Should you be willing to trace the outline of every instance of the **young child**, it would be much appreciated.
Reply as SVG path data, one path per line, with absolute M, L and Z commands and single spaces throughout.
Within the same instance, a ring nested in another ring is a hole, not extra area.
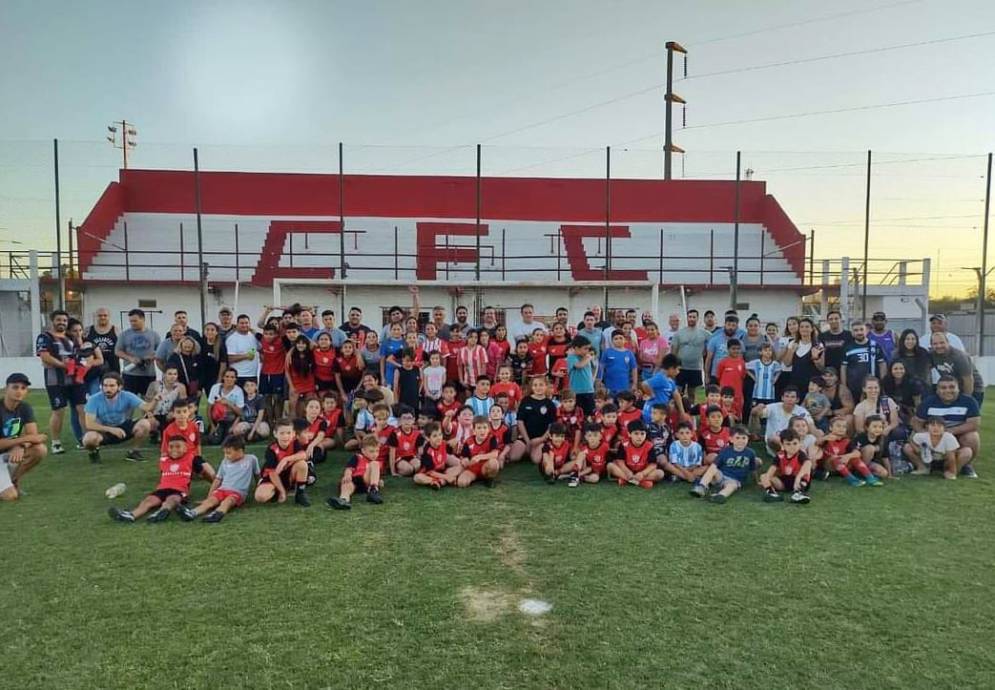
M 443 364 L 443 356 L 441 350 L 432 350 L 428 356 L 428 365 L 422 371 L 421 383 L 422 387 L 421 392 L 423 397 L 425 414 L 433 419 L 439 416 L 438 407 L 446 381 L 446 370 Z
M 642 408 L 642 417 L 644 422 L 648 422 L 652 416 L 651 406 L 655 403 L 667 404 L 675 414 L 678 421 L 686 416 L 683 398 L 678 389 L 676 379 L 680 370 L 680 363 L 677 357 L 670 352 L 661 360 L 661 370 L 640 383 L 639 387 L 645 398 Z
M 326 423 L 325 438 L 321 444 L 322 450 L 328 451 L 343 444 L 344 428 L 344 420 L 343 409 L 340 405 L 340 398 L 336 392 L 328 392 L 321 399 L 322 411 L 322 416 Z
M 490 392 L 496 400 L 500 395 L 504 394 L 508 397 L 506 410 L 517 410 L 518 405 L 521 401 L 523 395 L 521 386 L 513 381 L 513 375 L 512 366 L 505 364 L 501 364 L 497 370 L 497 382 L 492 385 Z
M 439 420 L 443 423 L 443 428 L 445 431 L 445 424 L 447 420 L 451 421 L 461 409 L 462 405 L 457 397 L 457 391 L 454 384 L 447 382 L 442 389 L 442 397 L 436 406 Z
M 495 403 L 490 409 L 488 416 L 491 434 L 496 440 L 498 447 L 498 463 L 500 468 L 504 467 L 506 460 L 511 448 L 512 438 L 511 429 L 505 420 L 504 408 L 499 404 Z
M 733 402 L 731 410 L 739 420 L 743 417 L 744 401 L 743 387 L 747 372 L 746 364 L 742 356 L 742 343 L 736 338 L 729 340 L 727 344 L 728 355 L 717 363 L 716 374 L 719 386 L 723 388 L 729 387 L 734 391 Z
M 493 405 L 494 401 L 490 396 L 491 382 L 489 377 L 485 375 L 477 376 L 473 395 L 466 399 L 465 404 L 473 410 L 474 416 L 482 416 L 487 417 L 490 409 Z
M 695 482 L 690 491 L 691 495 L 698 497 L 706 496 L 711 485 L 718 486 L 718 492 L 711 495 L 711 501 L 719 504 L 725 503 L 728 498 L 742 487 L 759 466 L 759 461 L 753 450 L 748 447 L 750 433 L 746 427 L 738 425 L 731 430 L 731 444 L 724 447 L 717 455 L 713 463 L 708 466 L 704 474 Z
M 393 388 L 395 401 L 398 406 L 405 406 L 413 410 L 419 409 L 419 396 L 422 384 L 421 371 L 415 364 L 414 352 L 410 347 L 406 347 L 401 351 L 400 360 L 400 365 L 394 369 Z
M 345 442 L 344 449 L 349 451 L 359 450 L 361 442 L 373 426 L 375 422 L 370 408 L 374 401 L 382 401 L 382 395 L 378 390 L 356 392 L 353 401 L 353 417 L 354 421 L 353 432 L 353 437 Z
M 861 450 L 856 449 L 852 439 L 848 436 L 848 425 L 845 417 L 836 417 L 830 423 L 829 432 L 820 440 L 825 466 L 830 467 L 842 476 L 851 486 L 858 487 L 865 485 L 876 486 L 882 485 L 881 481 L 873 474 L 863 461 Z
M 461 459 L 462 469 L 457 477 L 456 486 L 464 489 L 477 480 L 483 480 L 486 486 L 493 487 L 495 479 L 499 471 L 497 441 L 491 434 L 489 420 L 485 417 L 472 417 L 472 435 L 464 442 L 459 455 Z
M 281 503 L 286 500 L 288 488 L 294 488 L 294 502 L 303 507 L 310 507 L 310 501 L 306 494 L 308 475 L 307 452 L 296 442 L 294 424 L 289 420 L 281 420 L 274 424 L 275 441 L 267 448 L 260 479 L 255 492 L 254 500 L 259 503 L 267 503 L 274 500 Z
M 227 513 L 243 504 L 252 485 L 252 481 L 260 476 L 259 458 L 245 453 L 245 440 L 242 436 L 230 435 L 224 440 L 222 445 L 224 456 L 209 492 L 209 496 L 192 509 L 182 505 L 177 506 L 176 511 L 184 521 L 191 521 L 203 515 L 203 523 L 219 523 Z
M 960 468 L 971 460 L 970 449 L 962 449 L 955 435 L 946 431 L 944 418 L 940 417 L 928 417 L 925 432 L 916 432 L 903 449 L 905 455 L 915 467 L 911 474 L 916 475 L 928 475 L 932 469 L 942 467 L 945 479 L 955 480 Z
M 629 438 L 621 443 L 615 455 L 615 459 L 608 467 L 608 474 L 617 480 L 620 487 L 630 483 L 650 490 L 665 475 L 652 460 L 653 446 L 646 441 L 646 428 L 642 421 L 638 419 L 628 423 L 627 431 Z
M 517 414 L 515 409 L 510 407 L 508 396 L 506 393 L 495 395 L 495 407 L 500 407 L 502 411 L 504 424 L 509 428 L 510 442 L 514 442 L 515 432 L 515 428 L 517 424 Z
M 625 333 L 620 329 L 616 329 L 611 335 L 611 347 L 606 348 L 601 352 L 597 376 L 598 380 L 603 382 L 610 395 L 616 395 L 623 391 L 635 390 L 637 386 L 638 366 L 635 355 L 627 347 L 627 339 Z
M 670 481 L 682 480 L 693 483 L 704 474 L 706 469 L 703 464 L 704 458 L 702 446 L 693 439 L 694 433 L 692 424 L 688 422 L 679 422 L 675 434 L 676 438 L 670 445 L 666 458 L 660 463 L 664 471 L 669 475 Z
M 865 431 L 854 439 L 855 447 L 861 451 L 863 461 L 869 468 L 873 474 L 882 479 L 888 478 L 891 474 L 891 463 L 887 448 L 886 423 L 881 415 L 871 415 L 865 418 Z
M 187 447 L 193 454 L 193 474 L 209 481 L 213 481 L 215 477 L 215 469 L 202 457 L 201 434 L 200 428 L 191 420 L 197 406 L 188 399 L 174 401 L 172 407 L 173 420 L 162 432 L 162 441 L 160 449 L 160 455 L 166 455 L 168 451 L 168 438 L 179 435 L 186 439 Z
M 566 435 L 571 448 L 575 448 L 579 445 L 581 438 L 581 432 L 584 421 L 584 413 L 577 405 L 576 396 L 573 391 L 568 390 L 561 392 L 559 400 L 560 403 L 557 409 L 557 420 L 566 427 Z
M 351 498 L 355 493 L 366 494 L 367 502 L 378 505 L 383 503 L 383 499 L 380 490 L 382 483 L 381 479 L 380 444 L 376 436 L 371 434 L 365 437 L 360 444 L 360 452 L 353 455 L 347 463 L 339 486 L 340 490 L 339 495 L 328 498 L 326 504 L 331 508 L 337 510 L 347 510 L 352 508 Z
M 759 482 L 764 491 L 764 502 L 783 501 L 783 496 L 780 492 L 791 492 L 790 502 L 797 504 L 807 504 L 811 500 L 808 492 L 811 481 L 812 464 L 801 449 L 801 440 L 791 427 L 780 433 L 781 450 L 777 454 L 770 468 L 761 475 Z
M 278 419 L 283 413 L 284 398 L 286 390 L 286 355 L 292 344 L 286 338 L 280 335 L 276 323 L 269 322 L 264 327 L 259 346 L 261 366 L 260 379 L 261 383 L 260 392 L 264 399 L 264 405 L 266 420 Z M 262 437 L 268 437 L 268 433 Z
M 525 338 L 516 341 L 515 348 L 509 358 L 509 365 L 512 369 L 514 382 L 523 388 L 526 386 L 532 366 L 532 361 L 529 352 L 529 342 Z
M 668 406 L 662 403 L 654 403 L 651 408 L 651 419 L 650 423 L 646 425 L 648 439 L 653 446 L 653 450 L 654 460 L 658 463 L 667 456 L 670 439 L 670 430 L 667 423 L 668 411 Z
M 479 330 L 470 330 L 467 334 L 465 347 L 459 351 L 457 358 L 459 367 L 459 379 L 466 392 L 474 390 L 477 378 L 485 374 L 488 361 L 487 351 L 479 343 Z
M 817 437 L 810 432 L 810 428 L 806 419 L 800 417 L 796 417 L 791 420 L 789 425 L 794 431 L 801 443 L 801 449 L 812 464 L 812 476 L 823 480 L 828 479 L 829 474 L 828 470 L 824 471 L 820 469 L 821 463 L 823 456 L 821 448 L 818 443 Z
M 608 443 L 614 453 L 622 439 L 622 432 L 618 417 L 618 409 L 616 405 L 609 403 L 601 409 L 601 430 L 603 440 Z
M 620 436 L 622 441 L 628 440 L 628 426 L 634 421 L 641 421 L 643 416 L 642 410 L 636 406 L 636 399 L 634 394 L 630 391 L 624 391 L 616 396 L 618 409 L 618 422 L 620 429 Z
M 809 412 L 815 424 L 816 428 L 825 433 L 829 431 L 829 415 L 831 411 L 831 404 L 828 398 L 824 393 L 825 383 L 821 376 L 813 376 L 809 383 L 808 391 L 804 399 L 802 404 Z
M 610 459 L 613 453 L 612 449 L 608 442 L 603 438 L 601 425 L 596 422 L 589 422 L 584 425 L 583 441 L 573 456 L 577 467 L 577 472 L 583 481 L 589 483 L 597 483 L 605 476 Z
M 722 425 L 725 418 L 721 408 L 713 406 L 708 409 L 706 416 L 707 423 L 705 427 L 699 430 L 699 443 L 703 446 L 704 456 L 704 464 L 709 465 L 713 463 L 721 450 L 728 446 L 731 440 L 730 427 Z
M 390 437 L 397 425 L 397 419 L 391 416 L 390 407 L 383 403 L 379 403 L 373 406 L 372 411 L 374 419 L 374 424 L 369 433 L 377 438 L 380 448 L 380 453 L 378 457 L 381 466 L 380 473 L 381 479 L 385 476 L 389 460 L 389 450 L 388 441 Z
M 454 483 L 461 470 L 458 464 L 455 464 L 449 455 L 441 427 L 438 422 L 430 422 L 424 429 L 425 442 L 421 448 L 420 461 L 413 478 L 414 483 L 436 489 L 446 485 Z
M 546 376 L 549 370 L 547 335 L 543 329 L 536 329 L 531 335 L 528 347 L 528 353 L 531 359 L 531 366 L 529 372 L 529 377 Z
M 153 492 L 148 495 L 132 510 L 122 510 L 112 506 L 108 511 L 111 518 L 122 523 L 133 523 L 151 510 L 156 509 L 148 518 L 146 522 L 155 523 L 167 520 L 171 511 L 187 498 L 193 471 L 193 449 L 189 448 L 185 437 L 181 435 L 166 436 L 164 440 L 168 451 L 161 456 L 159 463 L 160 480 Z
M 721 388 L 713 384 L 706 386 L 705 395 L 705 402 L 697 405 L 696 409 L 697 423 L 697 428 L 700 430 L 706 428 L 708 424 L 707 416 L 708 410 L 712 407 L 719 407 L 721 410 L 722 400 Z
M 314 470 L 316 464 L 324 463 L 326 454 L 323 443 L 327 436 L 328 426 L 323 414 L 322 404 L 317 398 L 309 398 L 306 402 L 304 408 L 304 416 L 302 425 L 295 423 L 299 444 L 306 450 L 309 471 L 308 480 L 309 485 L 313 484 L 315 475 Z
M 459 411 L 455 417 L 448 417 L 443 419 L 442 426 L 446 439 L 452 453 L 457 454 L 462 449 L 465 442 L 472 436 L 473 430 L 473 422 L 474 416 L 471 408 L 464 406 Z
M 725 386 L 720 389 L 721 401 L 720 406 L 722 410 L 724 418 L 724 425 L 730 427 L 740 422 L 740 415 L 736 410 L 736 394 L 735 389 L 729 386 Z
M 415 416 L 413 410 L 405 407 L 401 409 L 399 419 L 399 426 L 391 431 L 387 444 L 389 448 L 389 470 L 391 476 L 412 476 L 420 466 L 420 462 L 418 458 L 420 448 L 424 440 L 419 430 L 415 425 Z
M 268 438 L 270 433 L 267 414 L 269 407 L 263 397 L 258 394 L 258 385 L 254 379 L 249 379 L 243 384 L 244 396 L 244 403 L 241 418 L 233 425 L 232 434 L 244 436 L 247 441 L 257 441 Z
M 555 483 L 557 479 L 569 479 L 569 486 L 574 487 L 579 485 L 578 474 L 576 470 L 577 464 L 570 458 L 572 445 L 568 440 L 569 431 L 563 422 L 554 422 L 549 428 L 549 439 L 544 443 L 542 453 L 542 461 L 539 466 L 541 473 L 549 484 Z
M 767 404 L 778 402 L 775 387 L 782 370 L 781 363 L 775 360 L 773 346 L 769 343 L 765 343 L 760 347 L 759 358 L 747 363 L 747 372 L 754 382 L 752 397 L 750 404 L 750 420 L 751 428 L 756 430 L 757 435 L 760 435 L 761 413 Z

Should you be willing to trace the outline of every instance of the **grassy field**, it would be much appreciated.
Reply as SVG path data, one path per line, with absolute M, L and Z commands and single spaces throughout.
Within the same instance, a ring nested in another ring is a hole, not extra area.
M 884 489 L 851 489 L 837 479 L 816 485 L 810 506 L 764 505 L 756 488 L 744 490 L 723 507 L 691 499 L 683 487 L 546 486 L 532 467 L 512 466 L 496 487 L 431 492 L 397 479 L 388 482 L 382 507 L 357 501 L 351 513 L 330 512 L 323 504 L 344 462 L 340 454 L 320 468 L 313 508 L 270 504 L 237 511 L 221 524 L 117 524 L 107 518 L 104 489 L 121 480 L 129 486 L 116 505 L 133 505 L 156 483 L 156 463 L 129 464 L 113 449 L 93 467 L 81 451 L 49 458 L 25 480 L 26 498 L 0 509 L 3 660 L 0 687 L 21 688 L 354 688 L 363 687 L 458 688 L 892 688 L 991 687 L 995 655 L 995 549 L 992 537 L 995 468 L 983 458 L 978 481 L 911 478 L 889 481 Z M 523 597 L 549 601 L 554 609 L 542 617 L 527 617 L 516 608 Z M 995 438 L 995 412 L 985 416 L 985 438 Z M 48 407 L 37 394 L 31 400 L 44 421 Z M 193 497 L 203 497 L 208 485 L 196 482 Z

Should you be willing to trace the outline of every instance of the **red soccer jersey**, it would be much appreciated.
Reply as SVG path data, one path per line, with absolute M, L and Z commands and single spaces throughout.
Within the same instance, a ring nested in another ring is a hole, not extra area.
M 359 385 L 363 374 L 363 370 L 355 356 L 347 358 L 337 355 L 334 364 L 334 372 L 340 376 L 344 390 L 348 393 Z
M 543 454 L 551 453 L 553 457 L 554 468 L 559 469 L 566 463 L 569 458 L 571 447 L 569 439 L 557 447 L 551 441 L 546 441 L 543 446 Z
M 605 474 L 608 458 L 611 452 L 610 444 L 603 440 L 599 446 L 592 448 L 585 443 L 582 448 L 586 453 L 586 463 L 591 469 L 591 471 L 600 476 Z
M 737 391 L 741 395 L 743 383 L 746 375 L 746 367 L 745 360 L 741 357 L 736 358 L 726 357 L 719 361 L 717 365 L 716 372 L 719 387 L 730 387 Z
M 640 472 L 648 466 L 653 447 L 651 443 L 645 441 L 641 446 L 636 446 L 629 441 L 624 441 L 618 452 L 618 456 L 623 459 L 627 468 L 634 473 Z
M 342 421 L 342 408 L 337 407 L 328 412 L 323 412 L 322 416 L 326 423 L 326 434 L 331 433 L 338 429 Z
M 552 338 L 548 338 L 546 344 L 547 352 L 551 370 L 559 360 L 565 360 L 570 344 L 569 339 L 561 343 L 555 342 Z
M 324 382 L 334 382 L 334 373 L 336 357 L 334 349 L 330 349 L 326 351 L 316 349 L 313 354 L 315 363 L 314 374 L 316 380 Z
M 780 451 L 777 455 L 778 475 L 786 477 L 792 477 L 798 474 L 803 464 L 807 461 L 807 457 L 803 451 L 799 451 L 795 456 L 788 457 L 784 451 Z
M 462 406 L 460 402 L 454 399 L 453 402 L 448 404 L 441 400 L 436 405 L 440 417 L 445 417 L 448 412 L 457 413 Z
M 425 444 L 421 453 L 421 463 L 418 472 L 422 473 L 431 471 L 440 472 L 445 472 L 447 465 L 448 451 L 444 443 L 437 448 L 432 447 L 430 444 Z
M 530 342 L 528 346 L 528 352 L 532 359 L 530 374 L 532 376 L 538 376 L 545 375 L 548 371 L 548 349 L 545 339 L 538 343 L 534 342 Z
M 327 434 L 328 425 L 324 417 L 319 415 L 316 419 L 309 423 L 308 432 L 309 443 L 317 436 L 319 432 Z
M 279 375 L 284 373 L 285 365 L 286 350 L 283 336 L 277 336 L 268 341 L 264 335 L 259 342 L 259 348 L 261 363 L 261 373 L 264 375 Z
M 718 432 L 712 431 L 709 427 L 705 427 L 699 433 L 699 440 L 706 453 L 717 453 L 730 444 L 730 429 L 722 426 Z
M 602 436 L 604 441 L 610 446 L 614 446 L 617 441 L 621 438 L 621 431 L 618 422 L 610 425 L 602 423 Z
M 490 391 L 490 395 L 495 399 L 502 394 L 507 394 L 509 402 L 509 411 L 517 410 L 517 408 L 522 399 L 522 391 L 520 386 L 512 381 L 507 382 L 499 382 L 494 384 Z
M 400 428 L 395 429 L 388 439 L 389 446 L 396 449 L 395 455 L 396 459 L 410 460 L 417 456 L 418 449 L 421 444 L 422 438 L 420 430 L 416 427 L 412 427 L 411 431 L 405 432 Z
M 447 373 L 447 380 L 452 381 L 460 381 L 459 362 L 459 355 L 465 347 L 465 341 L 459 340 L 457 341 L 451 341 L 448 343 L 449 355 L 444 361 Z
M 500 452 L 506 446 L 510 437 L 510 431 L 507 425 L 501 422 L 497 427 L 491 426 L 491 434 L 497 443 L 497 448 Z
M 261 472 L 261 476 L 265 477 L 273 473 L 276 469 L 278 465 L 283 459 L 300 451 L 301 447 L 294 441 L 286 448 L 281 448 L 277 442 L 273 443 L 266 449 L 264 465 Z
M 181 429 L 177 423 L 173 421 L 162 431 L 161 452 L 164 456 L 168 450 L 168 438 L 179 435 L 185 438 L 187 445 L 187 449 L 195 454 L 199 454 L 201 443 L 201 434 L 197 425 L 192 422 L 188 422 L 185 428 Z
M 388 424 L 382 429 L 378 430 L 374 430 L 380 444 L 379 453 L 377 460 L 381 463 L 381 468 L 387 465 L 389 458 L 389 440 L 395 429 L 396 428 Z
M 162 455 L 159 462 L 160 478 L 156 490 L 176 490 L 186 495 L 189 490 L 193 469 L 193 461 L 194 455 L 193 450 L 188 450 L 182 457 L 175 459 L 167 455 Z
M 642 419 L 642 412 L 639 408 L 635 408 L 625 411 L 618 411 L 618 423 L 620 430 L 620 435 L 623 440 L 627 441 L 629 437 L 628 430 L 628 425 L 631 421 L 640 420 Z
M 576 406 L 569 412 L 564 411 L 561 405 L 557 411 L 557 420 L 565 425 L 568 431 L 568 441 L 572 442 L 575 436 L 576 432 L 580 431 L 584 422 L 584 414 L 582 409 Z
M 362 478 L 365 474 L 369 464 L 369 460 L 361 453 L 356 453 L 347 463 L 346 467 L 352 469 L 352 476 Z
M 558 393 L 563 391 L 569 389 L 569 381 L 567 363 L 566 358 L 560 358 L 551 366 L 551 376 L 553 377 L 554 393 Z
M 832 441 L 825 442 L 824 447 L 824 452 L 827 457 L 834 458 L 838 458 L 852 451 L 854 446 L 852 440 L 847 438 L 843 438 Z
M 469 460 L 478 455 L 486 454 L 498 449 L 497 444 L 493 434 L 489 434 L 482 442 L 478 442 L 475 436 L 471 435 L 462 446 L 460 456 Z

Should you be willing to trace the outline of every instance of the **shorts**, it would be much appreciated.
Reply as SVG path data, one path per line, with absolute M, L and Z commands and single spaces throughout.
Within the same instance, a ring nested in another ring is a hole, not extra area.
M 235 507 L 240 507 L 244 502 L 245 498 L 240 492 L 223 489 L 218 489 L 210 494 L 210 497 L 216 499 L 219 503 L 229 498 L 235 499 Z
M 368 491 L 368 487 L 364 479 L 360 476 L 356 476 L 354 475 L 352 479 L 354 486 L 354 492 L 358 494 L 366 494 Z
M 179 495 L 184 502 L 186 498 L 186 494 L 184 492 L 174 489 L 157 489 L 149 494 L 149 496 L 154 496 L 163 502 L 168 498 L 175 495 Z
M 122 424 L 116 427 L 125 431 L 125 437 L 120 439 L 115 435 L 108 433 L 102 433 L 101 445 L 113 445 L 126 442 L 133 437 L 133 428 L 135 424 L 135 420 L 127 420 Z
M 6 453 L 0 455 L 0 493 L 2 493 L 13 487 L 12 474 L 13 476 L 14 468 L 8 461 L 8 454 Z
M 334 380 L 323 380 L 315 378 L 315 387 L 317 392 L 321 392 L 336 391 L 338 386 Z
M 124 389 L 137 395 L 144 398 L 150 384 L 156 380 L 156 376 L 144 376 L 127 374 L 123 374 Z
M 71 386 L 67 385 L 46 385 L 46 389 L 50 403 L 50 407 L 53 411 L 66 408 L 70 403 L 72 396 Z
M 472 473 L 475 477 L 480 478 L 483 474 L 483 469 L 486 462 L 482 461 L 477 461 L 479 462 L 472 463 L 465 468 L 465 471 Z
M 796 475 L 786 475 L 775 474 L 774 477 L 780 480 L 784 487 L 784 491 L 794 491 Z M 810 481 L 806 479 L 800 483 L 800 491 L 807 491 Z
M 312 454 L 311 459 L 313 463 L 318 464 L 323 463 L 327 458 L 326 450 L 320 447 L 315 447 Z
M 87 400 L 88 390 L 88 385 L 84 383 L 77 383 L 68 387 L 69 389 L 70 403 L 74 406 L 80 406 L 85 404 Z
M 276 395 L 283 396 L 285 393 L 286 383 L 284 374 L 260 374 L 259 393 L 263 395 Z
M 702 371 L 693 369 L 682 369 L 678 373 L 675 380 L 678 389 L 686 387 L 697 388 L 703 385 Z
M 279 474 L 279 478 L 284 489 L 287 490 L 294 488 L 294 484 L 291 473 L 292 467 L 289 467 Z M 265 473 L 259 480 L 259 485 L 266 483 L 273 484 L 271 477 L 273 473 L 271 469 Z
M 194 475 L 198 475 L 201 474 L 205 465 L 205 460 L 199 455 L 194 457 L 192 465 Z
M 715 483 L 720 491 L 730 486 L 735 490 L 738 490 L 742 488 L 742 483 L 738 480 L 732 477 L 724 475 L 721 471 L 716 471 Z

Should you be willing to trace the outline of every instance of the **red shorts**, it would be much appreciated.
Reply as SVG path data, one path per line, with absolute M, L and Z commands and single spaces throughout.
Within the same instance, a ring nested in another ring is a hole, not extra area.
M 242 505 L 244 501 L 244 497 L 238 492 L 229 490 L 218 489 L 211 493 L 211 497 L 218 501 L 219 503 L 229 498 L 235 499 L 235 507 L 238 507 Z
M 606 472 L 607 463 L 591 464 L 590 469 L 593 474 L 600 476 L 604 476 Z
M 472 473 L 475 477 L 480 478 L 483 474 L 483 469 L 486 462 L 484 461 L 477 461 L 479 462 L 472 463 L 465 468 L 467 472 L 468 471 Z

